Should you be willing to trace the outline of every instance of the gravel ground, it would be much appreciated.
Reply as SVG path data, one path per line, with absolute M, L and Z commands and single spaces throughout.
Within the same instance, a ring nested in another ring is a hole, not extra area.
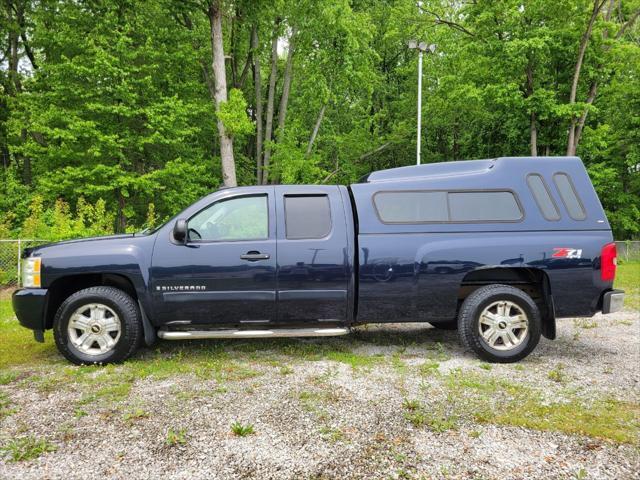
M 27 461 L 0 460 L 0 478 L 222 478 L 290 479 L 305 478 L 482 478 L 509 479 L 542 478 L 640 478 L 640 441 L 624 443 L 556 431 L 541 431 L 489 421 L 481 423 L 465 413 L 464 401 L 451 400 L 451 379 L 482 382 L 483 387 L 455 390 L 473 406 L 489 397 L 490 408 L 500 411 L 502 391 L 490 382 L 508 382 L 513 391 L 531 389 L 541 394 L 541 404 L 575 398 L 585 402 L 614 398 L 628 403 L 636 413 L 633 421 L 637 428 L 640 397 L 640 315 L 634 311 L 585 320 L 560 320 L 556 341 L 542 340 L 535 352 L 520 364 L 488 366 L 459 348 L 455 333 L 436 330 L 426 325 L 387 325 L 366 327 L 344 340 L 319 339 L 286 341 L 315 346 L 328 341 L 351 342 L 354 350 L 347 357 L 324 355 L 309 359 L 287 353 L 287 348 L 248 352 L 225 343 L 232 361 L 243 367 L 246 374 L 220 379 L 185 372 L 136 378 L 122 400 L 85 400 L 101 383 L 60 382 L 61 375 L 71 375 L 78 369 L 57 361 L 53 366 L 13 369 L 19 376 L 0 388 L 12 412 L 0 418 L 0 446 L 29 435 L 48 440 L 56 450 Z M 412 424 L 407 415 L 418 412 L 440 412 L 445 418 L 455 418 L 454 424 Z M 242 437 L 232 434 L 230 427 L 234 421 L 252 425 L 255 433 Z M 179 440 L 169 444 L 169 432 L 179 432 Z M 181 344 L 181 348 L 193 351 L 202 345 Z M 107 371 L 115 378 L 126 366 Z M 103 368 L 89 374 L 102 379 Z M 420 403 L 421 407 L 407 405 L 407 399 Z

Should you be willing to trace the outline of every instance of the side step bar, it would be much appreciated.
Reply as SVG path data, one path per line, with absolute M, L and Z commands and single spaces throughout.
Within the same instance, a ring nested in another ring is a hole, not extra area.
M 284 329 L 262 330 L 204 330 L 176 331 L 158 330 L 157 337 L 168 340 L 203 339 L 226 338 L 267 338 L 290 337 L 317 337 L 346 335 L 351 331 L 347 328 L 302 328 L 300 329 Z

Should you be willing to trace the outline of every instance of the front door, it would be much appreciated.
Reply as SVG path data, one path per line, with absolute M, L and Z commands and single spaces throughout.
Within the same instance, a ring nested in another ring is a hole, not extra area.
M 153 255 L 152 278 L 151 285 L 156 313 L 159 323 L 230 325 L 253 324 L 266 324 L 276 319 L 276 259 L 275 214 L 273 187 L 265 187 L 238 194 L 222 191 L 220 197 L 188 218 L 188 240 L 182 244 L 176 242 L 171 238 L 158 238 Z

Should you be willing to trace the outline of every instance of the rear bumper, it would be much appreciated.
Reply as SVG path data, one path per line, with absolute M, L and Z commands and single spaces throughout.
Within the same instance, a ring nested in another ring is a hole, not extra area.
M 602 313 L 605 314 L 613 313 L 622 310 L 624 301 L 624 291 L 620 290 L 614 290 L 607 292 L 603 295 L 602 308 Z
M 45 328 L 45 319 L 44 315 L 46 306 L 47 296 L 47 289 L 22 289 L 14 292 L 12 296 L 12 305 L 16 316 L 20 324 L 25 327 L 35 331 L 36 339 L 41 335 Z

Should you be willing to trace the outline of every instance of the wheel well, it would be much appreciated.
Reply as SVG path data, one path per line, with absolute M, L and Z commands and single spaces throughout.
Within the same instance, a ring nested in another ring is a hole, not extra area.
M 60 278 L 53 282 L 48 290 L 48 298 L 45 319 L 45 328 L 49 329 L 53 327 L 53 322 L 56 312 L 65 299 L 74 293 L 83 289 L 98 286 L 109 286 L 117 288 L 125 292 L 137 301 L 137 293 L 131 281 L 126 276 L 115 274 L 79 274 Z
M 492 284 L 503 284 L 512 286 L 521 290 L 529 295 L 539 307 L 542 318 L 542 332 L 545 337 L 551 339 L 555 338 L 555 315 L 549 280 L 547 274 L 542 270 L 533 268 L 515 267 L 501 268 L 493 268 L 481 269 L 470 272 L 463 278 L 458 295 L 458 310 L 466 297 L 474 291 L 481 287 Z

